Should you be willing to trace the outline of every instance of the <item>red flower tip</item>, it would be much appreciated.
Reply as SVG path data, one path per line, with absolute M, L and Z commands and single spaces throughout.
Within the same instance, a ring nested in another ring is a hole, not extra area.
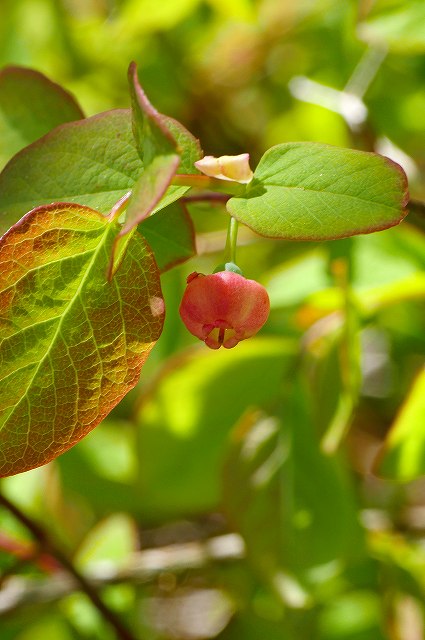
M 194 272 L 188 276 L 186 289 L 180 307 L 180 315 L 188 330 L 194 335 L 203 340 L 208 347 L 215 349 L 222 347 L 232 348 L 240 341 L 255 335 L 268 319 L 270 307 L 269 297 L 265 288 L 257 282 L 230 271 L 223 271 L 209 275 L 205 275 Z

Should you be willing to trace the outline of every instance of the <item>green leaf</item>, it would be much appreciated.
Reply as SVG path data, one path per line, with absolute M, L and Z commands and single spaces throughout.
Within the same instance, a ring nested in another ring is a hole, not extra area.
M 272 309 L 300 304 L 313 293 L 325 289 L 330 283 L 326 268 L 327 266 L 325 244 L 306 251 L 294 258 L 282 262 L 262 278 L 268 292 Z
M 220 494 L 220 474 L 229 432 L 248 407 L 269 405 L 280 394 L 282 376 L 292 360 L 295 345 L 287 340 L 258 338 L 241 342 L 235 350 L 214 352 L 202 346 L 168 361 L 162 374 L 146 395 L 141 397 L 137 419 L 140 426 L 139 434 L 140 475 L 138 491 L 138 508 L 149 518 L 178 517 L 190 513 L 202 513 L 211 508 L 217 508 Z M 182 463 L 185 468 L 182 474 Z
M 181 196 L 187 191 L 186 187 L 174 187 L 167 191 L 180 163 L 180 158 L 177 142 L 170 130 L 165 117 L 158 113 L 148 100 L 138 81 L 136 64 L 132 62 L 129 68 L 129 75 L 130 91 L 132 102 L 133 130 L 139 154 L 144 164 L 144 169 L 140 177 L 134 186 L 128 202 L 124 224 L 113 246 L 110 265 L 108 271 L 110 278 L 115 274 L 119 266 L 117 256 L 118 250 L 125 253 L 125 243 L 121 239 L 125 237 L 155 209 L 160 210 Z M 193 153 L 193 146 L 192 141 L 188 136 L 184 137 L 184 128 L 174 122 L 173 127 L 189 148 L 191 157 Z
M 378 472 L 384 476 L 400 480 L 411 480 L 425 473 L 425 367 L 418 375 L 409 394 L 406 399 L 390 431 L 385 444 L 385 448 L 378 466 Z
M 89 507 L 97 516 L 102 517 L 114 512 L 127 512 L 139 515 L 138 493 L 135 489 L 135 480 L 137 476 L 139 463 L 136 444 L 137 440 L 134 424 L 123 420 L 118 421 L 111 413 L 102 423 L 75 446 L 59 457 L 56 462 L 64 492 L 68 496 L 80 494 L 83 498 L 85 507 Z
M 372 10 L 364 22 L 359 23 L 358 30 L 360 37 L 374 46 L 387 47 L 401 55 L 417 54 L 425 52 L 425 34 L 424 30 L 425 12 L 425 6 L 422 0 L 392 0 L 390 6 L 386 0 L 379 0 L 372 5 Z
M 97 482 L 104 482 L 117 483 L 127 491 L 136 476 L 138 462 L 135 449 L 136 441 L 133 423 L 108 417 L 94 430 L 75 447 L 60 458 L 60 462 L 64 463 L 67 457 L 73 456 L 74 466 L 79 474 L 84 467 L 83 481 L 90 479 L 90 490 L 93 491 L 94 478 L 97 477 Z M 108 487 L 107 495 L 103 495 L 96 485 L 96 490 L 92 493 L 86 488 L 85 497 L 92 497 L 94 503 L 108 498 L 111 492 Z M 109 503 L 108 506 L 110 511 L 119 509 L 119 501 L 111 510 Z M 68 469 L 64 476 L 68 480 L 72 473 Z M 109 464 L 113 457 L 114 465 Z
M 119 272 L 111 283 L 106 282 L 106 270 L 111 246 L 119 228 L 96 211 L 73 204 L 58 204 L 36 208 L 23 218 L 0 240 L 0 377 L 0 475 L 11 475 L 43 464 L 68 449 L 99 423 L 138 380 L 141 368 L 161 332 L 163 319 L 163 303 L 156 264 L 143 239 L 137 233 L 133 235 Z
M 322 640 L 385 640 L 389 637 L 383 632 L 382 623 L 385 612 L 382 599 L 379 593 L 370 589 L 348 590 L 342 594 L 336 594 L 327 607 L 323 608 L 320 614 L 319 625 L 320 632 L 318 637 Z
M 290 143 L 274 146 L 262 158 L 254 174 L 254 179 L 248 184 L 245 197 L 232 198 L 226 203 L 229 213 L 261 235 L 292 240 L 327 240 L 384 229 L 399 223 L 407 213 L 403 209 L 408 199 L 406 177 L 401 167 L 387 158 L 374 154 L 313 143 Z
M 316 579 L 312 570 L 316 567 L 344 559 L 356 553 L 356 547 L 361 549 L 361 539 L 353 497 L 348 481 L 337 459 L 325 456 L 322 452 L 308 412 L 308 403 L 302 389 L 286 381 L 287 394 L 282 418 L 252 411 L 243 418 L 235 432 L 233 442 L 228 453 L 224 475 L 223 498 L 227 513 L 245 539 L 248 557 L 281 597 L 285 603 L 296 608 L 309 604 L 309 596 L 304 585 L 314 586 Z
M 90 573 L 90 568 L 101 562 L 106 562 L 110 566 L 117 567 L 125 565 L 129 562 L 131 555 L 135 553 L 137 549 L 137 529 L 134 521 L 128 514 L 122 513 L 115 513 L 97 523 L 88 533 L 80 545 L 73 559 L 76 566 L 80 569 Z
M 154 253 L 156 261 L 161 272 L 163 272 L 187 260 L 196 254 L 195 239 L 193 224 L 191 219 L 185 208 L 179 203 L 173 203 L 155 214 L 145 219 L 142 223 L 139 228 L 142 234 L 148 242 Z
M 63 123 L 83 118 L 84 116 L 79 106 L 71 94 L 39 72 L 21 67 L 10 66 L 0 70 L 0 169 L 18 151 L 39 138 L 57 126 Z
M 192 135 L 180 122 L 170 117 L 161 114 L 163 120 L 176 142 L 181 161 L 179 167 L 179 173 L 184 174 L 198 174 L 200 173 L 193 164 L 203 156 L 203 152 L 201 148 L 199 140 Z
M 129 36 L 140 38 L 145 38 L 144 34 L 153 32 L 164 31 L 168 31 L 174 27 L 188 15 L 195 10 L 201 0 L 180 0 L 177 2 L 174 0 L 162 0 L 160 3 L 155 0 L 127 0 L 122 6 L 122 8 L 117 17 L 118 21 L 117 25 L 121 33 L 125 33 L 127 38 Z
M 181 160 L 177 152 L 177 144 L 172 135 L 162 121 L 159 114 L 149 102 L 138 82 L 136 63 L 131 63 L 129 69 L 130 92 L 132 101 L 132 113 L 133 129 L 138 151 L 144 165 L 143 172 L 133 188 L 128 201 L 125 216 L 125 221 L 113 245 L 108 270 L 108 279 L 111 279 L 118 269 L 120 261 L 118 255 L 124 256 L 129 239 L 128 235 L 135 229 L 138 224 L 150 214 L 165 194 Z M 119 207 L 116 214 L 111 213 L 115 218 L 121 212 Z
M 161 155 L 155 157 L 144 169 L 141 176 L 134 186 L 131 194 L 126 212 L 126 219 L 119 235 L 124 236 L 147 217 L 154 209 L 164 195 L 171 181 L 175 174 L 180 160 L 177 154 Z
M 2 640 L 11 640 L 19 637 L 23 640 L 38 640 L 41 638 L 53 638 L 56 640 L 72 640 L 76 637 L 69 625 L 62 615 L 58 614 L 56 607 L 39 605 L 36 616 L 29 617 L 28 615 L 19 615 L 14 619 L 8 619 L 4 626 L 2 622 Z M 10 622 L 12 626 L 14 621 L 16 625 L 16 618 L 19 618 L 19 623 L 24 624 L 21 632 L 17 636 L 17 628 L 15 626 L 11 636 L 9 636 L 7 627 Z
M 258 640 L 262 638 L 269 640 L 290 640 L 291 636 L 283 619 L 274 620 L 268 620 L 255 613 L 254 611 L 245 609 L 242 613 L 237 613 L 232 619 L 229 625 L 217 636 L 217 640 Z
M 203 154 L 199 141 L 178 121 L 170 117 L 160 114 L 164 122 L 176 141 L 178 152 L 180 156 L 180 162 L 178 169 L 178 174 L 200 174 L 193 163 L 202 158 Z M 174 202 L 183 196 L 189 189 L 188 187 L 177 186 L 171 185 L 157 207 L 154 209 L 154 213 Z
M 132 132 L 131 111 L 122 109 L 103 113 L 88 119 L 62 125 L 19 152 L 8 164 L 0 175 L 0 235 L 30 210 L 40 205 L 60 201 L 73 202 L 93 208 L 107 214 L 116 202 L 131 191 L 143 171 L 143 167 Z M 178 121 L 160 115 L 178 144 L 181 155 L 180 169 L 184 172 L 197 173 L 192 164 L 203 155 L 198 142 Z M 163 208 L 180 197 L 187 191 L 187 187 L 171 186 L 154 210 Z
M 167 127 L 163 116 L 151 105 L 138 80 L 136 63 L 132 62 L 129 67 L 128 73 L 131 99 L 132 105 L 133 127 L 134 134 L 140 156 L 146 167 L 155 158 L 159 155 L 171 155 L 177 152 L 177 143 L 172 134 Z
M 133 130 L 139 154 L 143 161 L 147 175 L 141 177 L 135 193 L 131 197 L 127 211 L 126 221 L 137 217 L 139 222 L 153 210 L 158 211 L 187 193 L 188 187 L 171 186 L 163 198 L 166 189 L 179 168 L 179 173 L 199 173 L 194 166 L 194 162 L 202 157 L 202 152 L 198 140 L 189 133 L 181 123 L 160 113 L 151 105 L 138 80 L 136 63 L 130 64 L 128 73 L 132 106 Z M 140 203 L 149 202 L 140 209 Z M 162 198 L 159 207 L 155 204 Z M 150 163 L 154 163 L 149 171 Z M 143 197 L 146 189 L 147 195 Z
M 108 279 L 112 278 L 118 269 L 123 258 L 131 235 L 139 224 L 150 214 L 166 191 L 176 171 L 179 161 L 179 155 L 174 154 L 167 156 L 156 156 L 143 171 L 140 178 L 136 183 L 129 198 L 125 221 L 114 242 L 111 253 L 110 263 L 108 267 Z
M 0 235 L 4 232 L 24 214 L 39 205 L 64 201 L 92 207 L 106 214 L 118 200 L 131 190 L 142 170 L 143 166 L 136 149 L 131 126 L 130 110 L 112 110 L 87 119 L 62 125 L 18 153 L 8 164 L 0 175 Z

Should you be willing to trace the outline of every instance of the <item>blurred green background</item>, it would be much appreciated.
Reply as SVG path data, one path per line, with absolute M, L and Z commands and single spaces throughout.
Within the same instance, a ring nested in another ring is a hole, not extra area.
M 74 93 L 86 116 L 130 104 L 126 78 L 129 60 L 137 61 L 141 83 L 156 109 L 179 120 L 200 139 L 205 154 L 234 154 L 249 151 L 253 167 L 269 146 L 288 141 L 310 140 L 382 153 L 402 164 L 410 179 L 411 212 L 402 226 L 368 236 L 318 244 L 269 241 L 241 228 L 238 261 L 246 275 L 267 285 L 272 305 L 271 316 L 261 335 L 227 352 L 211 352 L 189 335 L 178 317 L 178 307 L 188 272 L 211 272 L 222 259 L 228 215 L 220 205 L 191 204 L 189 208 L 196 230 L 198 256 L 161 276 L 168 311 L 165 330 L 143 371 L 141 382 L 90 436 L 50 465 L 0 482 L 3 494 L 46 528 L 82 572 L 94 577 L 108 607 L 124 618 L 136 639 L 157 640 L 421 640 L 425 635 L 425 382 L 424 368 L 425 222 L 425 4 L 420 0 L 4 0 L 0 3 L 0 66 L 19 65 L 35 68 Z M 113 631 L 83 593 L 69 583 L 53 561 L 6 508 L 0 511 L 0 640 L 114 639 Z

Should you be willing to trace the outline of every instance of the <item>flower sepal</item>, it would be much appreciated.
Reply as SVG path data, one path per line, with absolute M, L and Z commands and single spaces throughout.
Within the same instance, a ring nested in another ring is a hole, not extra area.
M 213 274 L 218 273 L 223 271 L 227 271 L 232 272 L 238 274 L 242 276 L 244 275 L 242 271 L 238 265 L 233 262 L 228 262 L 220 264 L 214 269 Z

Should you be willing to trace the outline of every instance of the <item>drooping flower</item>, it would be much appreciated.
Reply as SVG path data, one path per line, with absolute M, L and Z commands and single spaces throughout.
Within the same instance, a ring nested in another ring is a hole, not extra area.
M 187 286 L 180 307 L 180 315 L 188 330 L 194 335 L 204 341 L 207 346 L 213 349 L 217 349 L 221 347 L 230 348 L 236 346 L 239 342 L 256 334 L 266 321 L 269 315 L 270 305 L 269 298 L 266 290 L 260 283 L 230 271 L 222 271 L 208 275 L 193 272 L 187 279 Z
M 194 163 L 197 169 L 208 176 L 224 180 L 230 180 L 245 184 L 251 181 L 254 176 L 249 164 L 249 154 L 245 153 L 233 156 L 222 156 L 218 157 L 210 156 L 205 156 Z

